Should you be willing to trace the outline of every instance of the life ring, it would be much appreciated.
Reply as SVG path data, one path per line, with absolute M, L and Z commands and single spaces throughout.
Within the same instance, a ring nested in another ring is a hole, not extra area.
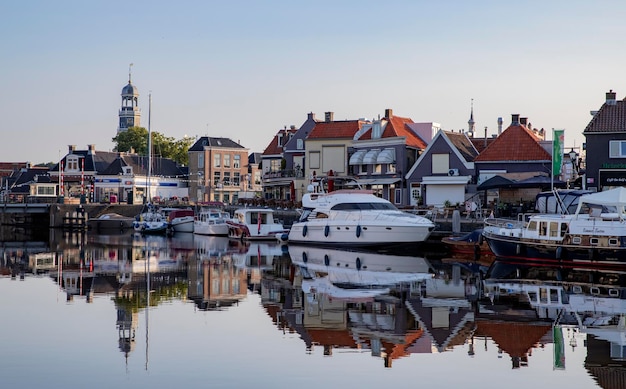
M 358 239 L 361 235 L 361 226 L 359 225 L 357 225 L 356 230 L 356 236 Z
M 327 254 L 325 254 L 324 258 L 324 262 L 325 266 L 329 266 L 330 260 L 329 262 L 329 258 Z
M 362 265 L 361 261 L 359 257 L 357 257 L 356 260 L 356 266 L 357 270 L 360 270 Z
M 304 238 L 307 234 L 307 225 L 304 225 L 302 231 L 302 235 Z
M 305 264 L 308 260 L 308 257 L 306 253 L 306 252 L 303 251 L 302 254 L 302 259 Z
M 327 237 L 329 236 L 329 233 L 330 229 L 328 225 L 326 225 L 324 229 L 324 236 Z

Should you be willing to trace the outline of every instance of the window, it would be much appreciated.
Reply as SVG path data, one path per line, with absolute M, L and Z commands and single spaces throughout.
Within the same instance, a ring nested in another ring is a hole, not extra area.
M 320 152 L 318 151 L 313 152 L 313 151 L 309 153 L 309 165 L 310 169 L 319 169 L 320 167 Z
M 612 158 L 626 158 L 626 141 L 622 141 L 616 140 L 618 141 L 610 141 L 609 144 L 609 157 Z
M 270 172 L 279 172 L 281 169 L 281 160 L 279 159 L 273 159 L 271 160 L 270 161 Z
M 296 146 L 298 150 L 302 150 L 304 147 L 303 142 L 304 144 L 303 139 L 297 139 L 297 146 Z
M 214 177 L 213 184 L 216 185 L 220 182 L 221 178 L 221 172 L 214 172 Z
M 221 155 L 219 154 L 214 154 L 214 167 L 221 167 Z
M 367 167 L 368 169 L 368 165 L 360 165 L 360 174 L 367 174 L 368 172 Z
M 240 185 L 240 172 L 234 172 L 233 181 L 233 185 L 238 186 Z
M 449 170 L 449 154 L 432 154 L 432 165 L 431 169 L 433 174 L 448 174 Z
M 226 187 L 226 185 L 231 185 L 231 177 L 230 172 L 224 172 L 224 176 L 223 183 Z
M 78 163 L 78 157 L 76 156 L 68 156 L 66 160 L 67 164 L 66 168 L 64 169 L 67 171 L 77 171 L 79 170 Z
M 204 166 L 204 153 L 202 152 L 200 153 L 198 153 L 198 168 L 203 168 Z
M 382 165 L 380 164 L 376 164 L 374 165 L 373 174 L 381 174 L 382 170 Z
M 395 189 L 394 194 L 394 202 L 395 204 L 399 204 L 402 202 L 401 195 L 401 189 Z
M 223 166 L 226 168 L 230 168 L 230 159 L 231 155 L 229 154 L 225 154 L 223 163 L 224 162 Z
M 234 155 L 233 160 L 233 168 L 237 169 L 240 168 L 240 162 L 241 156 L 239 155 Z
M 387 168 L 387 173 L 396 173 L 396 164 L 389 164 Z

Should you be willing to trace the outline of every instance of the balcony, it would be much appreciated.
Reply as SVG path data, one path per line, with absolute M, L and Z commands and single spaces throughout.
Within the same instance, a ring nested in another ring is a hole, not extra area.
M 303 172 L 300 168 L 300 170 L 289 169 L 291 170 L 283 170 L 263 173 L 263 177 L 262 178 L 264 182 L 278 181 L 282 181 L 286 179 L 301 178 L 303 177 Z

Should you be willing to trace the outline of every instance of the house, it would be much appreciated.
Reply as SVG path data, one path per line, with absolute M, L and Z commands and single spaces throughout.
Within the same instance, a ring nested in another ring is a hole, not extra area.
M 462 203 L 466 201 L 466 188 L 469 183 L 473 182 L 475 173 L 474 160 L 479 154 L 466 133 L 439 130 L 429 144 L 409 171 L 406 176 L 411 195 L 411 206 L 422 205 L 441 207 L 447 202 L 451 204 Z
M 289 128 L 285 128 L 278 131 L 263 152 L 261 157 L 263 190 L 263 198 L 268 199 L 277 199 L 290 201 L 295 199 L 294 186 L 294 179 L 298 173 L 302 177 L 302 170 L 288 169 L 285 154 L 285 146 L 297 132 L 295 125 Z
M 356 178 L 356 182 L 363 187 L 374 190 L 376 194 L 399 206 L 409 206 L 409 191 L 404 180 L 404 175 L 413 165 L 418 158 L 421 151 L 427 147 L 426 141 L 410 126 L 416 124 L 411 119 L 394 115 L 392 109 L 386 109 L 384 118 L 372 120 L 371 122 L 363 123 L 360 129 L 353 137 L 352 150 L 349 160 L 349 173 Z
M 186 168 L 181 168 L 172 160 L 165 158 L 152 158 L 151 179 L 148 185 L 148 158 L 131 153 L 96 151 L 95 145 L 88 145 L 87 150 L 77 150 L 75 145 L 69 145 L 68 152 L 57 165 L 53 166 L 49 172 L 52 180 L 60 186 L 59 196 L 73 198 L 94 202 L 111 201 L 132 203 L 142 203 L 144 199 L 156 197 L 167 198 L 175 196 L 186 197 L 188 192 Z
M 189 195 L 191 201 L 220 201 L 228 204 L 236 203 L 240 192 L 248 190 L 250 186 L 248 177 L 248 149 L 228 138 L 202 136 L 188 149 L 189 161 Z
M 300 201 L 304 193 L 304 189 L 308 186 L 309 179 L 304 173 L 306 165 L 306 140 L 309 134 L 319 121 L 315 117 L 315 113 L 309 112 L 305 121 L 295 133 L 290 135 L 290 139 L 286 143 L 283 148 L 283 157 L 285 160 L 285 169 L 288 171 L 293 171 L 293 187 L 295 192 L 294 201 Z
M 585 182 L 587 189 L 599 191 L 609 189 L 613 187 L 626 185 L 626 100 L 616 100 L 616 93 L 611 90 L 606 93 L 606 100 L 598 111 L 592 111 L 592 118 L 583 131 L 586 138 L 586 154 L 594 157 L 586 159 Z
M 5 178 L 5 187 L 2 188 L 3 202 L 53 202 L 57 197 L 57 183 L 52 181 L 47 167 L 32 167 L 28 166 L 14 171 L 10 176 Z

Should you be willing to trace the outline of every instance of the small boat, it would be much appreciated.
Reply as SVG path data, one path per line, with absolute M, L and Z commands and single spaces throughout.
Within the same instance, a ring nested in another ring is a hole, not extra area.
M 149 204 L 144 212 L 137 216 L 133 223 L 134 230 L 143 234 L 164 234 L 168 231 L 169 223 L 167 217 L 156 207 L 151 204 Z
M 607 268 L 623 267 L 626 260 L 626 188 L 621 187 L 614 189 L 580 196 L 575 214 L 539 214 L 531 216 L 527 222 L 504 219 L 486 219 L 483 234 L 491 249 L 498 258 L 518 259 L 528 261 L 540 261 L 588 263 Z
M 325 245 L 360 247 L 390 246 L 423 242 L 428 238 L 435 226 L 433 222 L 427 218 L 399 210 L 389 201 L 374 195 L 370 190 L 339 190 L 327 193 L 307 193 L 302 198 L 303 211 L 299 220 L 292 225 L 288 237 L 288 243 L 305 243 Z
M 226 222 L 231 219 L 229 213 L 223 210 L 223 205 L 219 206 L 217 204 L 205 205 L 201 205 L 196 215 L 194 222 L 194 233 L 200 235 L 227 236 L 229 232 L 229 228 Z
M 193 209 L 189 208 L 163 208 L 162 211 L 168 219 L 170 231 L 175 233 L 178 232 L 185 232 L 189 233 L 194 231 L 194 213 Z
M 132 217 L 128 217 L 115 213 L 106 213 L 97 217 L 88 220 L 88 226 L 92 231 L 114 230 L 119 231 L 133 228 L 133 223 L 135 219 Z
M 275 221 L 273 210 L 268 208 L 240 208 L 234 212 L 234 217 L 226 222 L 229 229 L 228 236 L 235 239 L 248 240 L 277 240 L 276 236 L 287 231 L 281 223 Z
M 449 248 L 451 256 L 458 259 L 476 260 L 480 259 L 484 260 L 494 260 L 495 256 L 482 236 L 483 229 L 481 228 L 460 236 L 450 236 L 442 238 L 441 242 L 445 244 Z

